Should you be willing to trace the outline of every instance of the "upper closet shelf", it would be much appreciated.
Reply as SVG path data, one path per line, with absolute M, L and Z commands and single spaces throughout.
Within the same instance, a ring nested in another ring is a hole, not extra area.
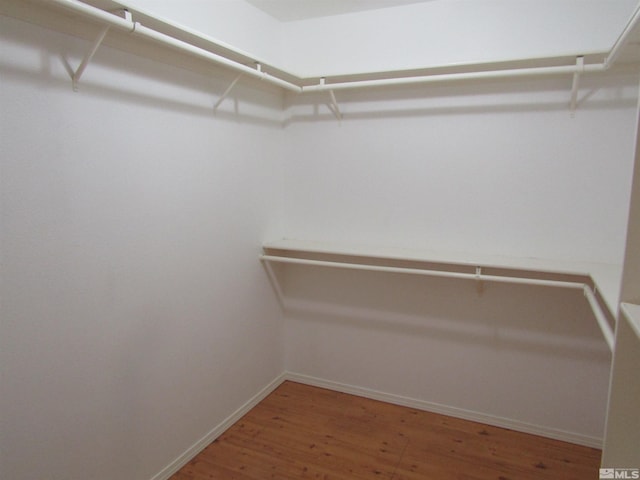
M 635 11 L 609 51 L 577 53 L 571 56 L 536 59 L 521 59 L 491 64 L 484 63 L 437 67 L 431 66 L 409 71 L 380 71 L 335 77 L 303 78 L 274 65 L 263 62 L 247 53 L 195 31 L 131 8 L 125 13 L 127 2 L 112 0 L 88 0 L 84 2 L 77 0 L 0 0 L 0 3 L 14 3 L 13 12 L 20 11 L 24 17 L 36 4 L 67 13 L 76 19 L 81 18 L 98 23 L 111 31 L 118 31 L 156 43 L 170 49 L 234 70 L 241 75 L 257 78 L 293 92 L 300 93 L 324 91 L 330 93 L 336 116 L 341 117 L 333 91 L 338 90 L 373 87 L 481 79 L 512 78 L 553 75 L 573 75 L 570 105 L 574 110 L 580 75 L 585 73 L 606 72 L 616 63 L 639 63 L 637 44 L 640 40 L 640 4 Z M 98 39 L 83 61 L 81 73 L 87 65 L 104 37 L 101 29 Z M 75 86 L 80 75 L 73 79 Z M 15 7 L 16 2 L 23 7 Z M 237 80 L 228 89 L 232 89 Z M 230 92 L 226 91 L 222 98 Z
M 363 248 L 285 239 L 264 243 L 261 258 L 266 264 L 275 263 L 292 264 L 420 275 L 477 280 L 479 287 L 483 281 L 582 289 L 609 346 L 613 350 L 613 326 L 616 318 L 622 270 L 620 266 L 604 264 L 549 260 L 536 258 L 522 258 L 390 248 Z

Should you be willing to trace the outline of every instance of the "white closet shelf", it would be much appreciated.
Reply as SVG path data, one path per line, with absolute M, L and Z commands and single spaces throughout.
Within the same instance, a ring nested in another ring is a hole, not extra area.
M 71 22 L 82 22 L 97 23 L 110 30 L 106 37 L 118 32 L 132 38 L 137 37 L 175 51 L 233 70 L 242 75 L 256 78 L 293 92 L 300 93 L 324 91 L 329 93 L 338 118 L 341 118 L 333 90 L 442 82 L 446 83 L 467 80 L 531 77 L 547 75 L 573 75 L 570 108 L 575 109 L 580 76 L 589 73 L 605 72 L 615 64 L 637 64 L 640 60 L 637 54 L 637 45 L 640 40 L 640 4 L 636 9 L 611 49 L 603 52 L 576 52 L 551 58 L 507 59 L 503 62 L 439 66 L 426 66 L 405 71 L 348 72 L 343 75 L 328 75 L 324 77 L 304 78 L 273 64 L 262 61 L 248 53 L 196 31 L 141 10 L 137 10 L 127 0 L 0 0 L 0 13 L 7 14 L 33 22 L 34 12 L 40 6 L 49 11 L 63 12 Z M 83 62 L 83 67 L 73 79 L 75 87 L 86 65 L 102 42 L 99 36 L 92 49 Z M 230 92 L 226 91 L 222 99 Z
M 613 349 L 613 330 L 618 306 L 622 267 L 618 265 L 499 256 L 378 247 L 364 248 L 354 246 L 285 239 L 264 243 L 261 260 L 267 263 L 299 264 L 303 265 L 444 277 L 473 279 L 480 282 L 484 281 L 582 289 L 590 305 L 609 347 Z M 273 281 L 273 272 L 269 271 Z

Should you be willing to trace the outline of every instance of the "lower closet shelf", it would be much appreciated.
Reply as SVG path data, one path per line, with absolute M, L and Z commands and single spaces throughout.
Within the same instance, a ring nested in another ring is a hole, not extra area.
M 282 301 L 282 293 L 270 264 L 272 263 L 305 265 L 310 266 L 453 278 L 476 280 L 480 288 L 483 281 L 545 286 L 563 288 L 582 289 L 610 349 L 613 350 L 614 342 L 613 328 L 618 301 L 621 268 L 617 266 L 592 263 L 561 262 L 532 258 L 519 258 L 462 254 L 446 254 L 439 252 L 384 248 L 364 249 L 312 242 L 291 240 L 287 239 L 264 243 L 261 258 Z

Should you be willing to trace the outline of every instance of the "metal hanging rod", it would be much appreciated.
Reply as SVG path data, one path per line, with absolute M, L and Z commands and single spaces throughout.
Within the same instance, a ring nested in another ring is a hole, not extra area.
M 516 77 L 574 74 L 597 72 L 603 72 L 607 69 L 604 64 L 591 64 L 581 66 L 573 65 L 499 70 L 429 75 L 408 77 L 333 83 L 322 83 L 302 87 L 302 92 L 312 92 L 332 90 L 339 90 L 400 85 L 434 83 L 481 79 L 518 78 Z
M 574 282 L 558 280 L 550 280 L 524 277 L 489 275 L 482 273 L 481 267 L 477 267 L 473 273 L 455 272 L 444 270 L 437 270 L 418 268 L 400 267 L 331 261 L 308 259 L 264 254 L 260 257 L 263 261 L 314 266 L 331 267 L 345 269 L 370 271 L 392 273 L 402 273 L 426 276 L 476 280 L 480 281 L 484 280 L 501 283 L 525 284 L 535 286 L 563 287 L 565 288 L 582 289 L 589 286 L 582 282 Z

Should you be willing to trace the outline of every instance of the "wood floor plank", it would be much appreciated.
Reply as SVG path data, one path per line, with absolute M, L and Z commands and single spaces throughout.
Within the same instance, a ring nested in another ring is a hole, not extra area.
M 173 476 L 170 480 L 216 480 L 311 479 L 334 480 L 422 480 L 427 479 L 482 480 L 578 480 L 597 478 L 600 456 L 599 450 L 395 405 L 287 381 L 277 389 Z

